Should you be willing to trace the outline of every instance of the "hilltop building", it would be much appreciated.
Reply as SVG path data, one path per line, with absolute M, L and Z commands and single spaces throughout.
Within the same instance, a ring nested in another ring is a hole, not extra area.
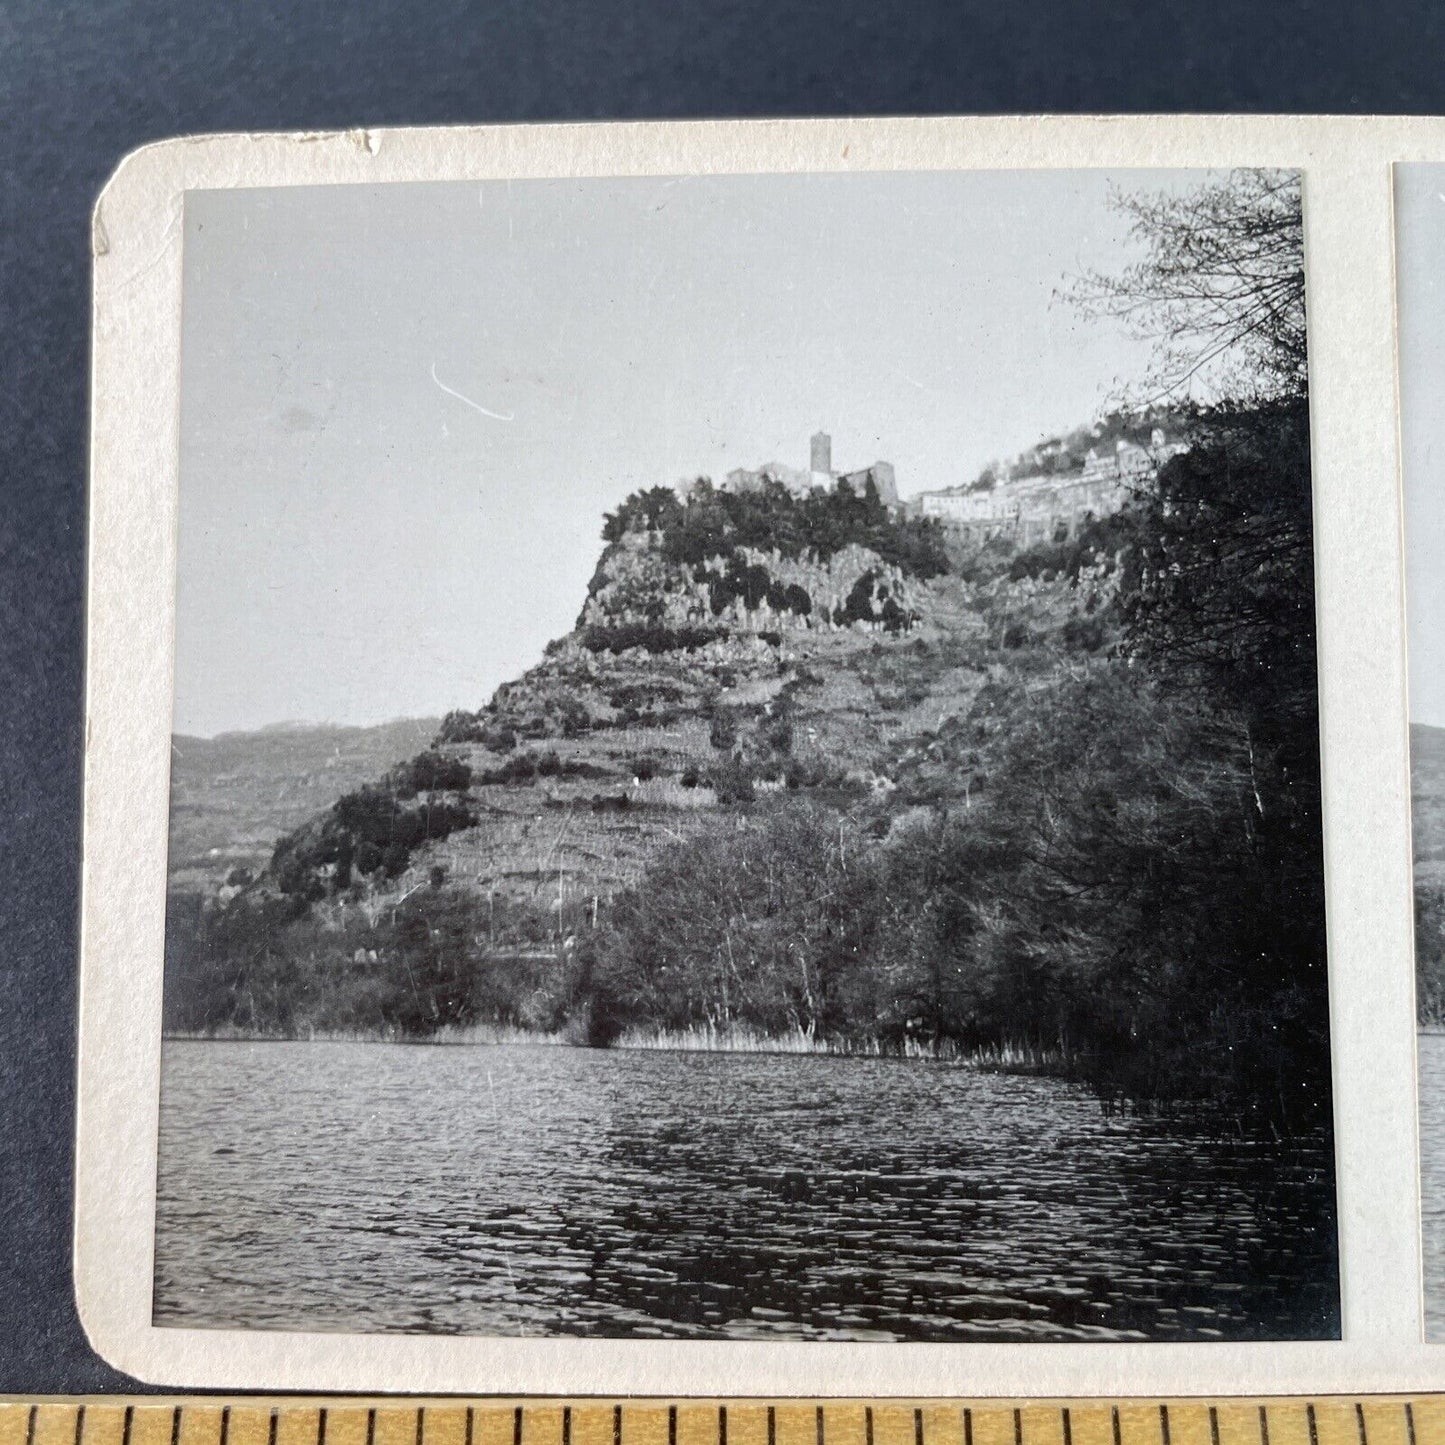
M 867 467 L 849 472 L 838 472 L 833 469 L 831 436 L 821 430 L 810 438 L 809 465 L 807 469 L 795 468 L 779 462 L 768 462 L 756 468 L 738 468 L 728 472 L 722 486 L 723 490 L 741 493 L 759 490 L 767 481 L 783 485 L 796 496 L 803 497 L 816 490 L 831 491 L 841 482 L 846 482 L 860 495 L 871 480 L 882 503 L 893 510 L 901 507 L 893 464 L 880 460 Z
M 1047 540 L 1062 531 L 1071 537 L 1085 520 L 1113 515 L 1170 458 L 1187 449 L 1183 443 L 1169 442 L 1161 429 L 1154 428 L 1148 447 L 1121 438 L 1112 449 L 1090 448 L 1079 471 L 1040 472 L 1010 479 L 1000 479 L 988 490 L 962 486 L 922 493 L 911 504 L 919 516 L 936 518 L 965 536 L 980 541 L 1005 534 L 1027 544 Z

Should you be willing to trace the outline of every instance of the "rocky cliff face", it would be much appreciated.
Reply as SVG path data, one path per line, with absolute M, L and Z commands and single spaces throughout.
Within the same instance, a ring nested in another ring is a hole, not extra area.
M 923 594 L 921 586 L 871 548 L 851 542 L 822 560 L 813 552 L 788 557 L 775 547 L 767 549 L 741 545 L 688 566 L 667 560 L 661 532 L 632 531 L 606 550 L 577 624 L 579 631 L 653 625 L 672 629 L 706 627 L 753 634 L 855 627 L 904 631 L 918 620 Z
M 842 801 L 887 792 L 919 732 L 970 697 L 981 679 L 971 649 L 981 624 L 960 580 L 946 575 L 934 534 L 891 515 L 875 501 L 838 496 L 801 502 L 783 494 L 727 499 L 705 491 L 685 506 L 664 488 L 630 497 L 614 518 L 575 627 L 523 675 L 500 686 L 480 710 L 450 713 L 427 752 L 348 795 L 279 842 L 261 884 L 341 919 L 349 906 L 374 909 L 441 878 L 521 909 L 533 936 L 551 936 L 572 914 L 635 882 L 656 852 L 712 828 L 730 811 L 767 806 L 770 794 L 812 793 Z

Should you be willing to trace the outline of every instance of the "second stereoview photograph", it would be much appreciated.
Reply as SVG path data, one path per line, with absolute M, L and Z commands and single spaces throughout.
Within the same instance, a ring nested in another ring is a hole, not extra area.
M 1445 423 L 1440 400 L 1445 384 L 1445 293 L 1440 280 L 1440 259 L 1445 253 L 1445 164 L 1404 164 L 1395 169 L 1401 458 L 1405 527 L 1412 817 L 1414 847 L 1417 1041 L 1425 1332 L 1428 1340 L 1445 1341 L 1445 568 L 1445 492 L 1440 483 L 1445 453 Z
M 185 195 L 176 656 L 153 1312 L 157 1326 L 374 1333 L 936 1341 L 1234 1341 L 1338 1338 L 1340 1323 L 1324 892 L 1301 180 L 1294 171 L 1081 170 L 604 178 L 194 191 Z

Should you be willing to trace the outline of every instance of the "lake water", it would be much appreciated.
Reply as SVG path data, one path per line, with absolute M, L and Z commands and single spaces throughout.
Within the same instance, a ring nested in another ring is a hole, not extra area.
M 387 1332 L 963 1340 L 1297 1338 L 1337 1334 L 1338 1292 L 1328 1151 L 1303 1151 L 1104 1113 L 1090 1095 L 1066 1083 L 918 1061 L 531 1047 L 167 1041 L 164 1053 L 154 1314 L 157 1324 Z
M 1445 1034 L 1420 1034 L 1418 1042 L 1418 1061 L 1425 1324 L 1428 1339 L 1445 1341 Z

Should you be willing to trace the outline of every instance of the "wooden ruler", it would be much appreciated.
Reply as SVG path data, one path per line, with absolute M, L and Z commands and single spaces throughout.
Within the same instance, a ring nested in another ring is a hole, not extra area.
M 696 1400 L 445 1400 L 263 1398 L 0 1399 L 0 1445 L 1445 1445 L 1445 1396 L 1296 1399 L 1002 1401 Z

